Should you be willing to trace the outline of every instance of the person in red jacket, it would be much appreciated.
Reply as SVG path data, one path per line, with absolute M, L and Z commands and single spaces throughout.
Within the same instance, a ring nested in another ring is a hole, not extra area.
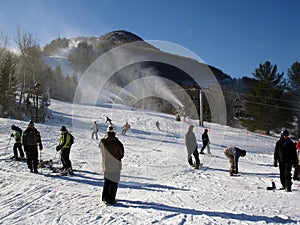
M 298 158 L 298 163 L 295 164 L 293 179 L 294 180 L 298 180 L 298 181 L 300 180 L 299 177 L 300 163 L 299 165 L 300 161 L 300 138 L 296 144 L 296 150 Z

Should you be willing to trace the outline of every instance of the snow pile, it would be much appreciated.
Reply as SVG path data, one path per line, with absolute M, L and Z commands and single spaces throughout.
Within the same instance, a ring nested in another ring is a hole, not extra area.
M 59 140 L 61 125 L 65 125 L 75 137 L 75 143 L 71 151 L 71 159 L 76 176 L 61 176 L 49 173 L 48 168 L 39 169 L 40 174 L 29 173 L 25 162 L 0 160 L 0 224 L 146 224 L 293 224 L 300 224 L 299 196 L 300 186 L 299 182 L 294 182 L 291 194 L 278 190 L 280 186 L 278 169 L 272 166 L 275 138 L 250 133 L 244 130 L 213 124 L 205 123 L 205 128 L 209 129 L 212 156 L 199 155 L 204 167 L 198 171 L 188 166 L 184 137 L 189 124 L 197 125 L 197 121 L 176 122 L 173 116 L 154 112 L 133 110 L 121 106 L 103 105 L 96 107 L 84 105 L 73 105 L 52 100 L 51 108 L 54 118 L 36 126 L 41 133 L 44 149 L 40 157 L 45 160 L 53 159 L 59 167 L 59 156 L 54 149 Z M 125 154 L 121 179 L 117 195 L 118 203 L 114 206 L 107 206 L 101 203 L 103 180 L 99 142 L 91 139 L 91 126 L 94 120 L 98 120 L 101 138 L 106 130 L 105 116 L 110 117 L 117 128 L 119 138 L 125 146 Z M 12 142 L 9 143 L 12 123 L 26 129 L 27 122 L 4 119 L 0 119 L 0 135 L 1 159 L 9 158 L 12 153 Z M 237 146 L 247 150 L 247 156 L 240 159 L 239 169 L 241 176 L 231 178 L 228 173 L 229 163 L 222 151 L 228 146 Z M 125 137 L 121 135 L 121 128 L 127 120 L 131 126 Z M 194 130 L 199 141 L 204 128 L 195 126 Z M 266 187 L 271 185 L 272 178 L 276 182 L 277 190 L 267 191 Z M 160 121 L 161 131 L 157 131 L 155 121 Z

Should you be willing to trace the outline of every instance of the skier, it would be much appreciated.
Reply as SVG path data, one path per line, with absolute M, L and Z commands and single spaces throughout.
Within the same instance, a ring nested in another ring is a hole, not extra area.
M 296 163 L 294 170 L 293 180 L 297 180 L 299 181 L 300 179 L 299 178 L 300 162 L 300 138 L 296 144 L 296 148 L 298 159 L 298 163 Z
M 101 150 L 102 156 L 102 163 L 104 175 L 104 184 L 102 194 L 102 201 L 106 204 L 112 205 L 116 203 L 116 195 L 120 178 L 122 166 L 122 162 L 121 161 L 124 156 L 124 147 L 123 145 L 116 136 L 116 132 L 115 128 L 110 124 L 107 129 L 107 133 L 104 138 L 102 138 L 99 144 Z
M 14 132 L 10 135 L 15 139 L 15 142 L 13 147 L 13 151 L 14 155 L 13 158 L 17 160 L 24 159 L 24 153 L 22 147 L 22 129 L 17 126 L 13 125 L 12 124 L 11 128 Z M 20 157 L 19 159 L 18 155 L 18 151 L 19 151 Z
M 106 122 L 105 123 L 109 122 L 110 125 L 112 125 L 112 120 L 108 117 L 106 115 Z
M 71 147 L 73 143 L 73 136 L 67 131 L 66 126 L 62 126 L 60 130 L 61 132 L 60 144 L 56 147 L 56 150 L 59 151 L 61 150 L 61 160 L 63 167 L 61 173 L 61 175 L 68 175 L 66 174 L 74 175 L 74 173 L 72 169 L 72 165 L 70 160 L 69 158 Z
M 204 131 L 202 135 L 202 143 L 203 145 L 201 149 L 200 154 L 204 154 L 204 152 L 203 152 L 206 147 L 207 147 L 207 153 L 210 154 L 211 154 L 210 149 L 210 142 L 208 134 L 208 129 L 204 129 Z
M 229 173 L 231 177 L 232 176 L 238 174 L 238 165 L 239 157 L 245 157 L 246 153 L 246 151 L 236 147 L 229 147 L 224 150 L 224 154 L 230 161 L 230 169 Z
M 159 121 L 155 121 L 157 122 L 155 124 L 157 128 L 160 132 L 160 126 Z
M 93 125 L 91 127 L 92 130 L 91 139 L 94 139 L 94 134 L 96 138 L 97 141 L 98 139 L 98 133 L 97 135 L 98 129 L 98 125 L 96 121 L 94 121 Z
M 291 192 L 292 181 L 291 180 L 291 174 L 292 166 L 297 164 L 297 162 L 296 147 L 292 140 L 288 137 L 289 135 L 289 131 L 284 129 L 281 133 L 281 137 L 280 138 L 276 143 L 274 151 L 274 165 L 276 168 L 279 162 L 280 181 L 282 185 L 281 189 L 286 191 L 287 192 Z
M 121 134 L 124 135 L 126 135 L 126 132 L 131 128 L 130 123 L 129 125 L 127 121 L 124 126 L 121 128 L 123 129 Z
M 190 165 L 191 166 L 196 168 L 197 169 L 199 168 L 200 164 L 199 154 L 197 148 L 198 150 L 198 147 L 196 137 L 193 131 L 194 125 L 190 125 L 186 134 L 185 135 L 185 143 L 187 148 L 188 158 L 188 162 Z M 195 160 L 195 165 L 193 162 L 192 155 L 194 156 Z
M 34 123 L 31 121 L 30 121 L 27 128 L 26 129 L 23 134 L 23 138 L 22 138 L 24 149 L 26 153 L 27 159 L 27 165 L 30 171 L 31 172 L 38 173 L 37 166 L 38 168 L 38 145 L 40 150 L 43 150 L 43 148 L 40 134 L 38 130 L 34 127 Z

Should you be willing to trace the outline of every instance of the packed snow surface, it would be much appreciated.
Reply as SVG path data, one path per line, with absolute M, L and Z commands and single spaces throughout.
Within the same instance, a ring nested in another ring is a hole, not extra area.
M 76 138 L 70 156 L 76 176 L 62 176 L 52 173 L 46 168 L 39 168 L 39 174 L 30 173 L 25 163 L 7 160 L 12 154 L 13 142 L 10 138 L 12 124 L 18 125 L 24 130 L 27 126 L 28 122 L 0 118 L 0 138 L 1 150 L 0 173 L 0 224 L 136 224 L 247 224 L 300 224 L 300 183 L 293 181 L 292 192 L 288 193 L 280 190 L 279 173 L 278 168 L 273 167 L 273 149 L 277 138 L 251 133 L 244 130 L 205 122 L 203 127 L 198 127 L 195 120 L 176 121 L 174 116 L 155 112 L 135 110 L 115 105 L 90 106 L 86 105 L 74 105 L 53 100 L 50 107 L 53 117 L 44 123 L 35 123 L 36 127 L 41 133 L 44 148 L 39 157 L 44 160 L 53 159 L 56 166 L 60 167 L 59 153 L 54 150 L 60 139 L 60 126 L 65 125 Z M 118 131 L 117 136 L 125 146 L 122 175 L 117 194 L 117 205 L 107 206 L 101 202 L 101 197 L 103 182 L 102 163 L 98 140 L 91 140 L 91 124 L 96 120 L 100 127 L 99 136 L 103 137 L 106 129 L 105 116 L 110 117 Z M 195 125 L 195 132 L 201 148 L 201 135 L 205 127 L 209 130 L 212 155 L 199 155 L 203 167 L 197 171 L 188 165 L 184 136 L 190 123 Z M 240 177 L 229 177 L 229 162 L 222 152 L 229 146 L 237 146 L 247 151 L 246 157 L 240 158 L 239 165 Z M 121 135 L 122 126 L 128 121 L 131 127 L 126 136 Z M 266 190 L 273 179 L 278 189 L 270 191 Z M 158 131 L 155 125 L 156 120 L 160 123 L 161 131 Z

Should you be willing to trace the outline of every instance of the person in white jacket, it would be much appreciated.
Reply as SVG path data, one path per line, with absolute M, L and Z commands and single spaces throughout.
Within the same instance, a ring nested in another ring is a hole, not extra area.
M 98 129 L 98 125 L 96 121 L 94 121 L 93 125 L 91 127 L 92 130 L 91 139 L 94 139 L 94 135 L 97 141 L 98 139 L 98 133 L 97 135 Z

